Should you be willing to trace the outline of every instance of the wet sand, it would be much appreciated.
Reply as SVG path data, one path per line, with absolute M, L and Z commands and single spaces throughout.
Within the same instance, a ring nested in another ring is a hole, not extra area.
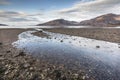
M 94 39 L 107 41 L 112 42 L 120 43 L 120 29 L 118 28 L 119 29 L 111 28 L 75 28 L 77 29 L 69 28 L 70 29 L 66 28 L 62 28 L 58 29 L 57 28 L 55 29 L 44 29 L 44 30 L 52 32 L 57 33 L 67 34 L 73 36 L 77 36 L 89 38 Z
M 0 42 L 4 43 L 5 44 L 10 44 L 15 41 L 18 40 L 18 34 L 19 34 L 27 30 L 28 29 L 0 29 Z

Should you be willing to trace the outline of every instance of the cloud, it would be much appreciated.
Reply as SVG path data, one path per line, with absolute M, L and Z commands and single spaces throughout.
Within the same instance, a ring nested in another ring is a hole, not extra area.
M 81 1 L 75 4 L 70 8 L 63 9 L 61 10 L 57 10 L 56 13 L 58 13 L 58 14 L 63 16 L 66 17 L 67 16 L 76 19 L 74 18 L 78 19 L 79 17 L 79 20 L 86 19 L 88 19 L 102 14 L 111 13 L 120 13 L 120 5 L 119 7 L 120 3 L 120 0 L 83 0 L 81 3 Z
M 16 22 L 21 23 L 19 22 L 26 23 L 35 22 L 39 23 L 48 21 L 53 19 L 62 18 L 70 20 L 74 20 L 79 22 L 79 21 L 88 19 L 104 14 L 110 13 L 114 13 L 119 14 L 120 12 L 120 0 L 81 0 L 78 2 L 74 3 L 74 5 L 72 5 L 72 6 L 68 8 L 64 8 L 59 10 L 55 10 L 47 11 L 41 10 L 41 11 L 37 13 L 37 12 L 33 14 L 34 13 L 27 13 L 19 11 L 4 11 L 0 10 L 0 22 L 12 22 L 10 23 Z M 3 4 L 3 1 L 7 2 L 5 1 L 7 0 L 0 0 L 0 4 Z
M 39 21 L 36 17 L 32 16 L 29 15 L 36 15 L 34 14 L 28 14 L 23 12 L 17 11 L 2 11 L 1 9 L 0 14 L 0 22 L 3 23 L 5 22 L 8 23 L 12 24 L 10 23 L 15 24 L 24 24 L 22 23 L 26 24 L 24 23 L 30 23 L 28 24 L 39 22 Z M 38 14 L 37 13 L 37 15 L 38 15 Z
M 7 5 L 12 4 L 7 0 L 0 0 L 0 5 Z
M 0 13 L 0 17 L 12 17 L 19 16 L 23 17 L 21 16 L 25 16 L 28 15 L 23 12 L 21 12 L 9 11 L 2 11 L 1 9 Z

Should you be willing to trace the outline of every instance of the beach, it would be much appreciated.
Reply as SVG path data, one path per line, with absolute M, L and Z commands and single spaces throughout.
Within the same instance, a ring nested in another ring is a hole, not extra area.
M 96 66 L 95 68 L 98 68 L 98 71 L 96 69 L 92 69 L 92 67 L 96 65 L 96 61 L 95 63 L 92 59 L 91 62 L 88 64 L 87 65 L 88 61 L 87 58 L 81 58 L 80 61 L 85 60 L 86 64 L 81 62 L 77 62 L 80 60 L 77 60 L 76 56 L 73 56 L 73 54 L 69 55 L 63 54 L 59 55 L 54 52 L 52 52 L 56 54 L 50 55 L 48 53 L 44 53 L 45 55 L 41 57 L 37 58 L 31 54 L 28 53 L 22 49 L 19 49 L 15 47 L 13 47 L 12 43 L 18 40 L 18 35 L 23 32 L 27 31 L 31 31 L 35 30 L 36 32 L 32 34 L 35 35 L 39 37 L 41 37 L 46 40 L 46 38 L 50 39 L 50 43 L 52 43 L 52 38 L 49 38 L 49 34 L 48 36 L 47 33 L 43 33 L 43 31 L 38 31 L 35 29 L 0 29 L 0 72 L 0 79 L 3 80 L 17 79 L 34 80 L 94 80 L 99 79 L 97 80 L 103 79 L 101 80 L 106 80 L 106 78 L 113 80 L 111 79 L 119 80 L 120 78 L 117 74 L 119 74 L 119 71 L 118 71 L 110 66 L 106 65 L 103 65 L 101 62 L 97 63 L 99 66 L 100 67 Z M 109 41 L 107 42 L 117 43 L 119 46 L 120 40 L 120 36 L 119 38 L 120 33 L 120 29 L 95 29 L 97 28 L 93 29 L 81 28 L 83 29 L 42 29 L 45 31 L 70 35 L 69 37 L 73 36 L 91 38 L 96 40 Z M 64 44 L 64 40 L 60 40 L 60 41 L 59 45 Z M 105 73 L 103 73 L 105 68 L 106 71 L 107 69 L 109 74 Z M 67 58 L 66 59 L 60 57 L 64 56 L 63 55 Z M 105 75 L 105 77 L 100 77 L 100 75 Z M 95 72 L 91 74 L 92 70 L 97 72 Z M 97 48 L 101 48 L 101 46 L 97 46 Z M 37 44 L 37 40 L 35 39 L 36 44 L 35 45 Z M 110 73 L 113 71 L 114 75 Z M 28 44 L 30 44 L 33 42 L 29 43 L 29 41 L 28 40 Z M 31 46 L 33 50 L 34 50 L 34 47 Z M 87 68 L 85 68 L 81 65 L 83 65 Z M 100 70 L 101 72 L 102 73 L 98 73 Z M 69 47 L 65 49 L 68 49 L 69 51 Z M 56 62 L 56 61 L 60 61 L 61 62 Z M 49 50 L 49 48 L 45 50 Z M 76 65 L 79 64 L 80 66 Z M 33 37 L 29 38 L 32 39 L 32 38 Z M 65 63 L 65 64 L 63 63 L 64 61 Z M 55 56 L 57 55 L 58 57 Z M 99 76 L 96 75 L 98 74 Z

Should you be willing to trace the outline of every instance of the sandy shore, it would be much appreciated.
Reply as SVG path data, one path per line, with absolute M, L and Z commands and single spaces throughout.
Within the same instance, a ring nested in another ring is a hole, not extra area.
M 27 30 L 28 29 L 0 29 L 0 42 L 4 43 L 4 46 L 6 44 L 10 44 L 18 39 L 18 34 L 19 34 Z
M 111 28 L 113 29 L 107 28 L 109 29 L 97 28 L 83 28 L 75 29 L 69 28 L 71 29 L 66 28 L 62 28 L 60 29 L 44 29 L 44 30 L 52 32 L 57 33 L 67 34 L 73 36 L 77 36 L 89 38 L 94 39 L 107 41 L 112 42 L 120 43 L 120 29 L 115 29 Z

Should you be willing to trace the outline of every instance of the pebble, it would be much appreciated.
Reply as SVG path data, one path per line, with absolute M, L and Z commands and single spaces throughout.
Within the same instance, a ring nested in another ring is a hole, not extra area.
M 59 41 L 62 42 L 63 42 L 63 40 Z
M 5 58 L 0 57 L 0 60 L 5 60 Z
M 79 76 L 79 74 L 74 74 L 75 78 L 78 78 Z
M 96 48 L 100 48 L 100 46 L 96 46 Z
M 83 76 L 82 79 L 84 80 L 86 77 L 87 76 Z
M 32 67 L 30 67 L 30 70 L 34 70 L 34 68 Z
M 30 64 L 28 63 L 26 63 L 22 66 L 25 68 L 31 67 L 30 66 Z
M 24 56 L 25 56 L 24 52 L 20 52 L 17 56 L 16 54 L 15 57 Z
M 1 45 L 2 45 L 1 41 L 0 44 Z

